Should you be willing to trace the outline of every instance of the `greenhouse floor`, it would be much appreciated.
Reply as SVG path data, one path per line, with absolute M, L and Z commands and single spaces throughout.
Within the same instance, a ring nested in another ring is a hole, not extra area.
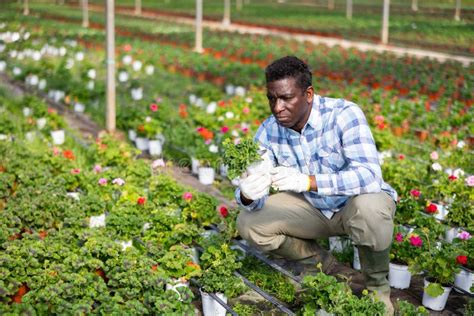
M 83 142 L 85 140 L 93 141 L 97 135 L 103 132 L 98 125 L 94 123 L 86 116 L 82 114 L 78 114 L 66 109 L 61 105 L 55 103 L 48 99 L 46 99 L 49 104 L 58 110 L 58 112 L 64 115 L 70 127 L 78 131 Z M 168 168 L 170 168 L 175 179 L 180 183 L 191 186 L 200 191 L 214 195 L 220 201 L 229 205 L 236 205 L 234 201 L 230 201 L 218 190 L 212 186 L 207 186 L 200 184 L 197 178 L 190 172 L 188 167 L 177 166 L 173 166 Z M 406 300 L 415 305 L 420 305 L 423 289 L 423 278 L 419 276 L 412 277 L 411 287 L 406 290 L 402 290 L 392 289 L 392 302 L 396 302 L 397 299 L 401 299 Z M 468 296 L 460 294 L 453 290 L 450 295 L 446 308 L 443 312 L 436 312 L 430 311 L 430 315 L 462 315 L 463 307 L 470 298 Z M 5 86 L 17 95 L 21 95 L 29 92 L 25 86 L 21 84 L 14 83 L 8 79 L 5 75 L 0 75 L 0 84 Z M 251 291 L 234 300 L 239 301 L 252 302 L 259 305 L 265 300 L 254 292 Z M 354 282 L 350 285 L 355 293 L 360 294 L 364 286 L 362 282 Z M 268 312 L 273 315 L 282 313 L 278 311 L 270 310 Z M 338 275 L 338 271 L 332 274 Z M 126 138 L 122 136 L 118 133 L 119 137 Z

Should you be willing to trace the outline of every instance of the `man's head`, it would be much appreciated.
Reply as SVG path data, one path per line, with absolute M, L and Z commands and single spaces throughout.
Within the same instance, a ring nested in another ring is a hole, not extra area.
M 267 95 L 269 101 L 270 109 L 280 125 L 300 132 L 306 123 L 310 115 L 314 91 L 312 84 L 312 75 L 308 65 L 299 59 L 293 56 L 287 56 L 275 61 L 266 68 L 265 73 L 266 77 Z

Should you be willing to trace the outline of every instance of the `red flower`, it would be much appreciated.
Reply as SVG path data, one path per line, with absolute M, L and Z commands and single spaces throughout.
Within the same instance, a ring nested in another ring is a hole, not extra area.
M 411 245 L 417 247 L 422 247 L 423 242 L 422 240 L 419 236 L 415 235 L 414 235 L 409 238 L 410 242 Z
M 65 150 L 63 153 L 63 157 L 65 157 L 67 159 L 71 160 L 75 160 L 75 157 L 72 151 L 70 150 Z
M 153 102 L 150 106 L 150 110 L 153 112 L 156 112 L 158 109 L 158 105 L 154 103 Z
M 401 234 L 400 232 L 396 234 L 395 239 L 397 242 L 401 242 L 403 241 L 403 237 L 402 232 Z
M 432 213 L 437 213 L 438 209 L 436 205 L 432 203 L 430 203 L 425 209 L 427 213 L 434 214 Z
M 456 262 L 459 264 L 463 265 L 467 265 L 467 256 L 461 255 L 460 255 L 456 257 Z
M 144 197 L 139 197 L 137 200 L 137 204 L 140 205 L 144 205 L 146 201 L 146 198 Z
M 213 132 L 203 127 L 199 127 L 198 129 L 197 127 L 197 131 L 201 136 L 204 140 L 209 141 L 207 140 L 212 140 L 214 136 Z
M 413 197 L 419 197 L 421 194 L 421 192 L 415 189 L 413 190 L 411 190 L 410 193 Z
M 183 197 L 184 200 L 189 202 L 190 201 L 191 201 L 193 196 L 191 192 L 185 192 L 182 197 Z
M 225 101 L 222 100 L 218 102 L 218 106 L 221 107 L 225 107 Z
M 404 154 L 400 154 L 398 158 L 400 159 L 398 160 L 404 160 L 405 159 L 405 155 Z
M 451 181 L 454 181 L 458 179 L 456 176 L 452 175 L 450 175 L 448 179 Z
M 124 46 L 123 44 L 123 49 L 125 52 L 129 52 L 132 48 L 133 47 L 129 44 L 125 44 Z
M 219 209 L 220 215 L 225 218 L 226 217 L 229 215 L 227 207 L 225 205 L 221 205 Z
M 227 133 L 229 131 L 229 127 L 225 126 L 224 125 L 221 129 L 221 133 Z

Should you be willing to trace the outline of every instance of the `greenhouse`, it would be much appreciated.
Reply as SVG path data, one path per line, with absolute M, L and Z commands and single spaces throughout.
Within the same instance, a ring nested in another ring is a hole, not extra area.
M 474 0 L 78 0 L 2 0 L 0 18 L 0 315 L 404 315 L 474 315 Z

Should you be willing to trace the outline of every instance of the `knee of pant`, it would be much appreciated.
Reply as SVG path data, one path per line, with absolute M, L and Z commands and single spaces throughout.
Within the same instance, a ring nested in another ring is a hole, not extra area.
M 237 227 L 239 234 L 243 239 L 248 240 L 250 239 L 250 225 L 246 222 L 249 222 L 245 219 L 248 218 L 248 213 L 247 215 L 246 211 L 241 211 L 238 216 L 236 221 Z

